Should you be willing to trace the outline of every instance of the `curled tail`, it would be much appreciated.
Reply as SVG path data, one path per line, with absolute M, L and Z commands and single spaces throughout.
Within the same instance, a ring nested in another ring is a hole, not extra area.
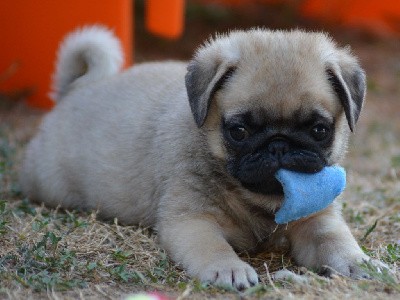
M 53 76 L 53 89 L 51 96 L 56 102 L 60 101 L 71 89 L 77 86 L 81 86 L 107 77 L 118 72 L 122 66 L 123 60 L 123 55 L 119 41 L 111 31 L 101 26 L 89 26 L 75 31 L 68 35 L 62 43 L 59 49 L 56 65 L 56 70 Z

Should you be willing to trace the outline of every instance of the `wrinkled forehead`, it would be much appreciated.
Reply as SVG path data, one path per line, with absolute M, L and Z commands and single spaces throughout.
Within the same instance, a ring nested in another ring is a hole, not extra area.
M 325 111 L 315 110 L 310 111 L 300 110 L 296 111 L 294 114 L 287 118 L 282 118 L 273 111 L 261 108 L 253 110 L 249 109 L 246 111 L 240 111 L 240 112 L 224 114 L 223 118 L 223 122 L 229 124 L 237 124 L 250 126 L 250 128 L 262 128 L 266 127 L 271 128 L 300 127 L 307 124 L 312 125 L 323 120 L 324 123 L 329 124 L 333 124 L 336 118 Z
M 237 98 L 229 97 L 228 93 L 223 96 L 222 109 L 225 118 L 228 118 L 240 115 L 246 115 L 254 121 L 251 121 L 260 124 L 268 123 L 270 121 L 275 122 L 295 119 L 299 121 L 309 119 L 311 115 L 318 115 L 333 121 L 334 117 L 337 116 L 340 109 L 339 104 L 334 103 L 334 101 L 325 101 L 325 97 L 318 97 L 308 93 L 306 93 L 294 99 L 288 99 L 287 97 L 283 97 L 277 101 L 276 97 L 265 94 L 256 98 L 249 95 L 243 97 L 236 95 Z M 326 97 L 330 97 L 329 93 Z
M 236 70 L 236 71 L 217 96 L 219 105 L 226 116 L 232 116 L 247 112 L 250 109 L 255 112 L 259 111 L 259 118 L 263 118 L 264 112 L 268 112 L 268 117 L 274 119 L 290 119 L 294 117 L 302 118 L 306 118 L 305 114 L 309 114 L 312 112 L 318 112 L 321 116 L 330 117 L 337 115 L 341 108 L 332 88 L 329 83 L 325 68 L 320 64 L 313 62 L 289 61 L 282 61 L 272 62 L 255 60 L 253 63 L 249 61 L 241 63 Z M 257 118 L 257 113 L 254 113 L 254 117 Z

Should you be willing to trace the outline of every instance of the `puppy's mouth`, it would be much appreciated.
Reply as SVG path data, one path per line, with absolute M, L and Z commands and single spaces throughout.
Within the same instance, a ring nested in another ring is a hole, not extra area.
M 246 188 L 248 190 L 255 193 L 267 195 L 283 195 L 283 188 L 280 182 L 273 177 L 267 183 L 265 182 L 241 182 L 242 186 Z
M 275 177 L 275 173 L 280 169 L 286 169 L 297 172 L 304 173 L 315 173 L 321 171 L 326 164 L 326 161 L 317 154 L 313 152 L 305 150 L 296 150 L 287 153 L 281 156 L 276 156 L 259 152 L 245 155 L 238 161 L 232 161 L 228 162 L 228 170 L 232 176 L 239 180 L 243 187 L 253 192 L 268 195 L 283 195 L 283 188 L 280 182 Z

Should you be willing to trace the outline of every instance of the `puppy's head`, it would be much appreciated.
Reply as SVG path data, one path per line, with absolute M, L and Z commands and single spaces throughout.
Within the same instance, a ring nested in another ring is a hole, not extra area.
M 265 194 L 278 194 L 282 192 L 281 186 L 274 177 L 275 172 L 280 168 L 309 173 L 319 171 L 325 166 L 339 162 L 345 154 L 349 132 L 353 131 L 361 110 L 365 95 L 365 74 L 349 50 L 339 48 L 324 34 L 299 31 L 278 31 L 253 30 L 233 32 L 226 36 L 218 37 L 200 48 L 189 65 L 186 77 L 186 85 L 191 109 L 197 126 L 205 130 L 212 154 L 225 161 L 229 173 L 241 182 L 243 186 L 253 192 Z

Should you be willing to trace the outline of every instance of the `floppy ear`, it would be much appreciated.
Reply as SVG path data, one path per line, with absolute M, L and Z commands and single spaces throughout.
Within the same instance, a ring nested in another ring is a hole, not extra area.
M 193 59 L 188 66 L 188 71 L 185 77 L 186 86 L 190 107 L 196 123 L 198 127 L 201 127 L 204 123 L 206 119 L 212 99 L 217 91 L 222 88 L 223 85 L 234 72 L 236 67 L 226 63 L 218 63 L 215 59 L 214 63 L 209 61 L 204 63 L 197 59 Z
M 366 75 L 362 68 L 356 63 L 339 66 L 332 66 L 327 68 L 326 71 L 328 79 L 334 90 L 340 100 L 345 112 L 346 117 L 351 131 L 353 131 L 360 114 L 366 94 Z

